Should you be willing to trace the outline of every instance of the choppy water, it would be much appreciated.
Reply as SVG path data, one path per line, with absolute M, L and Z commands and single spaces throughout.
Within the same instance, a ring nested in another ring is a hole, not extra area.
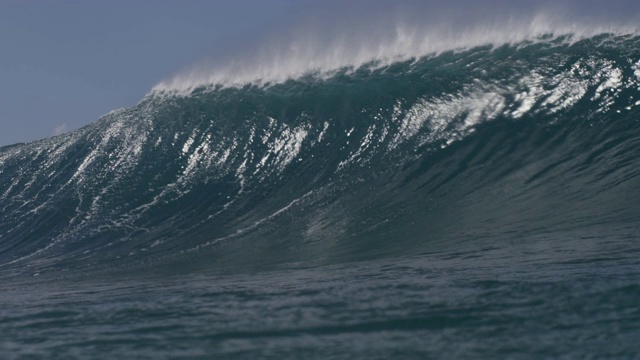
M 89 357 L 180 358 L 373 358 L 637 358 L 639 351 L 640 320 L 637 251 L 624 246 L 628 239 L 601 245 L 600 250 L 581 254 L 570 246 L 558 248 L 521 244 L 500 249 L 482 246 L 465 253 L 441 253 L 405 258 L 308 269 L 225 276 L 95 280 L 11 284 L 1 295 L 0 327 L 5 358 L 44 357 Z M 569 242 L 602 242 L 602 238 L 593 240 L 569 238 Z M 545 245 L 568 239 L 558 238 L 541 239 Z M 608 246 L 615 249 L 602 258 L 600 253 Z M 567 254 L 577 256 L 576 260 L 564 260 Z
M 158 357 L 387 358 L 606 357 L 635 358 L 640 356 L 638 231 L 640 227 L 640 40 L 637 36 L 603 34 L 575 41 L 569 36 L 550 36 L 531 42 L 474 48 L 381 65 L 375 62 L 319 76 L 310 75 L 267 85 L 197 87 L 187 93 L 158 88 L 133 108 L 114 111 L 83 129 L 57 137 L 0 149 L 0 271 L 3 281 L 0 315 L 0 348 L 7 357 Z

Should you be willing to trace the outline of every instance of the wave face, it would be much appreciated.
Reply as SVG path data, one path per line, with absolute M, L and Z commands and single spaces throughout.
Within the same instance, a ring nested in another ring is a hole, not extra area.
M 201 269 L 232 271 L 305 266 L 415 254 L 446 248 L 460 250 L 480 239 L 535 242 L 537 238 L 555 234 L 633 236 L 640 227 L 640 37 L 603 34 L 572 42 L 564 35 L 506 45 L 477 47 L 378 66 L 374 63 L 356 68 L 344 68 L 321 78 L 309 75 L 267 86 L 199 87 L 187 94 L 156 91 L 131 108 L 111 112 L 92 125 L 66 135 L 0 149 L 0 267 L 32 273 L 82 269 L 98 271 L 138 268 L 173 271 Z

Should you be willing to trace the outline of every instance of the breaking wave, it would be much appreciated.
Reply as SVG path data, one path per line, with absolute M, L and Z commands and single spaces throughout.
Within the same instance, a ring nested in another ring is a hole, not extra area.
M 36 142 L 0 148 L 0 270 L 34 273 L 66 271 L 105 271 L 138 269 L 240 271 L 276 267 L 305 266 L 429 252 L 444 247 L 463 248 L 475 239 L 489 237 L 501 242 L 560 233 L 637 233 L 640 218 L 637 200 L 640 187 L 640 37 L 631 32 L 543 32 L 534 21 L 524 34 L 501 30 L 506 39 L 485 30 L 476 37 L 464 36 L 457 42 L 442 36 L 437 43 L 403 30 L 397 32 L 384 49 L 368 44 L 353 49 L 348 43 L 323 56 L 302 50 L 282 63 L 281 57 L 246 72 L 232 67 L 203 76 L 195 73 L 161 83 L 135 107 L 113 111 L 85 129 Z

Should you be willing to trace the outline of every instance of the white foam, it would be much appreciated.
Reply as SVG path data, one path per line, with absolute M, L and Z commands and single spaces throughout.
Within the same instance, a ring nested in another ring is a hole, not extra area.
M 493 87 L 486 88 L 480 87 L 466 89 L 459 93 L 449 95 L 442 98 L 430 99 L 423 99 L 408 109 L 400 124 L 399 131 L 389 145 L 389 150 L 393 149 L 399 144 L 420 134 L 421 130 L 426 127 L 430 129 L 428 133 L 418 140 L 418 146 L 439 141 L 443 141 L 447 145 L 464 137 L 474 131 L 475 126 L 482 122 L 492 120 L 503 112 L 506 102 L 504 96 L 500 94 L 503 90 Z
M 613 92 L 621 86 L 623 82 L 623 73 L 619 68 L 615 68 L 613 64 L 609 63 L 607 66 L 602 69 L 602 75 L 605 80 L 600 84 L 596 90 L 592 100 L 596 100 L 600 98 L 607 92 Z
M 589 84 L 587 80 L 578 77 L 574 75 L 576 73 L 584 76 L 587 72 L 578 64 L 573 64 L 570 71 L 568 71 L 555 75 L 551 80 L 551 82 L 554 86 L 544 101 L 542 101 L 541 106 L 546 107 L 550 107 L 549 112 L 552 114 L 565 109 L 573 105 L 583 97 L 587 93 Z
M 375 123 L 368 128 L 367 132 L 362 141 L 359 148 L 355 152 L 350 155 L 348 159 L 341 161 L 338 165 L 337 170 L 339 171 L 351 163 L 363 160 L 361 157 L 363 153 L 369 149 L 372 145 L 374 136 L 377 128 Z M 353 129 L 346 135 L 350 136 Z
M 640 80 L 640 60 L 633 65 L 634 73 L 634 75 L 639 82 Z
M 487 45 L 517 44 L 526 41 L 539 41 L 543 36 L 553 34 L 556 39 L 562 35 L 570 42 L 604 33 L 621 34 L 637 33 L 637 28 L 630 26 L 595 25 L 571 22 L 539 12 L 526 20 L 509 18 L 491 23 L 468 26 L 456 24 L 461 30 L 439 25 L 411 25 L 399 22 L 390 29 L 365 36 L 351 34 L 347 31 L 334 39 L 320 40 L 313 36 L 302 35 L 284 44 L 274 45 L 270 43 L 268 48 L 261 49 L 254 53 L 236 58 L 225 64 L 195 67 L 157 84 L 151 92 L 157 94 L 166 93 L 187 95 L 197 88 L 208 87 L 241 87 L 247 85 L 266 86 L 310 75 L 322 78 L 328 77 L 343 69 L 358 69 L 363 67 L 378 68 L 397 62 L 420 58 L 453 50 L 462 50 Z

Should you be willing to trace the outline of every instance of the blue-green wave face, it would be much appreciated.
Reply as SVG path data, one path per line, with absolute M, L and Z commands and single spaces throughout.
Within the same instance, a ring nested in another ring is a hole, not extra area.
M 281 267 L 301 267 L 437 251 L 444 248 L 463 251 L 480 238 L 492 237 L 493 241 L 534 241 L 551 233 L 636 235 L 640 224 L 640 38 L 635 35 L 600 34 L 576 40 L 569 36 L 551 36 L 505 45 L 488 45 L 383 63 L 373 61 L 357 67 L 343 67 L 321 75 L 311 72 L 286 80 L 238 86 L 206 85 L 173 91 L 167 87 L 157 89 L 132 108 L 114 111 L 93 124 L 75 132 L 29 144 L 0 148 L 0 267 L 12 272 L 99 271 L 242 271 Z

